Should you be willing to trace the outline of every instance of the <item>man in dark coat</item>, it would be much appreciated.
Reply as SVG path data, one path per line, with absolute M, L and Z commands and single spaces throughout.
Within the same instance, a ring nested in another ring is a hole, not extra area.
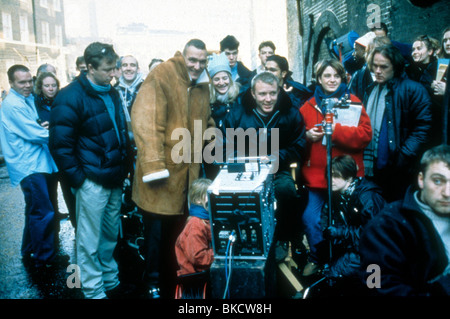
M 229 145 L 239 145 L 239 141 L 231 142 L 239 134 L 230 134 L 231 129 L 242 128 L 244 132 L 250 129 L 256 129 L 257 139 L 248 139 L 246 146 L 245 154 L 238 154 L 238 156 L 251 156 L 256 154 L 260 156 L 270 155 L 276 158 L 273 163 L 275 196 L 277 200 L 277 222 L 274 239 L 281 248 L 281 254 L 276 258 L 282 260 L 285 255 L 288 243 L 294 239 L 297 230 L 296 225 L 300 218 L 299 198 L 289 166 L 294 163 L 300 163 L 304 157 L 306 143 L 305 136 L 305 129 L 302 117 L 297 108 L 292 107 L 292 103 L 289 97 L 280 87 L 278 78 L 270 72 L 261 72 L 253 78 L 251 84 L 251 90 L 243 98 L 242 104 L 232 110 L 225 119 L 226 142 L 225 153 L 230 155 Z M 265 154 L 261 154 L 260 144 L 264 138 L 268 149 Z
M 61 90 L 54 102 L 50 117 L 50 149 L 57 165 L 75 193 L 77 222 L 76 243 L 77 264 L 80 268 L 81 281 L 83 292 L 86 298 L 94 299 L 111 297 L 123 287 L 119 285 L 118 266 L 113 256 L 119 233 L 120 213 L 123 181 L 128 171 L 128 151 L 129 144 L 126 123 L 118 92 L 109 84 L 113 77 L 116 63 L 118 57 L 111 45 L 95 42 L 86 47 L 84 55 L 88 70 L 67 86 Z
M 431 127 L 431 101 L 428 93 L 422 85 L 407 78 L 404 72 L 404 60 L 397 48 L 392 45 L 376 47 L 371 53 L 368 60 L 368 64 L 371 70 L 375 75 L 375 81 L 368 89 L 363 103 L 371 120 L 373 132 L 373 137 L 371 142 L 364 152 L 364 164 L 366 177 L 370 178 L 383 188 L 383 195 L 388 202 L 399 199 L 403 196 L 407 188 L 412 182 L 413 173 L 417 168 L 418 162 L 429 140 L 429 134 Z
M 364 280 L 371 293 L 376 295 L 393 296 L 435 296 L 450 295 L 450 145 L 440 145 L 429 150 L 423 155 L 420 165 L 421 167 L 417 179 L 419 190 L 410 187 L 402 200 L 386 205 L 384 210 L 368 223 L 362 235 L 360 248 L 361 262 Z

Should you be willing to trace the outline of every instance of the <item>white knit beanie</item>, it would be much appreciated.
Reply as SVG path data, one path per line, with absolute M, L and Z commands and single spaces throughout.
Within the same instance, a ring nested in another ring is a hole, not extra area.
M 207 68 L 211 78 L 213 78 L 218 72 L 225 71 L 231 74 L 231 69 L 229 65 L 229 61 L 224 52 L 223 51 L 220 55 L 213 53 L 213 54 L 210 58 Z

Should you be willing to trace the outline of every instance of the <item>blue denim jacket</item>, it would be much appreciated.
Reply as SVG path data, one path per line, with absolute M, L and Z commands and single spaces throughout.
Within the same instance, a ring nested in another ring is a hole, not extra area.
M 50 173 L 57 172 L 57 167 L 51 156 L 48 146 L 49 131 L 37 123 L 38 116 L 32 95 L 26 98 L 11 88 L 10 92 L 2 103 L 0 110 L 0 141 L 12 186 L 17 186 L 23 178 L 35 173 Z

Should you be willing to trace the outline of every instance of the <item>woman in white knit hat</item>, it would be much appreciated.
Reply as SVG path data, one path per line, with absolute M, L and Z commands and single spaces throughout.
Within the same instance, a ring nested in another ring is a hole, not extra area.
M 233 107 L 239 103 L 240 84 L 232 80 L 231 71 L 228 59 L 224 53 L 219 54 L 213 54 L 210 58 L 207 69 L 212 80 L 210 86 L 210 103 L 212 116 L 218 129 L 223 130 L 223 123 L 226 116 Z M 215 178 L 219 170 L 219 166 L 204 163 L 204 167 L 206 176 L 211 179 Z
M 216 126 L 221 129 L 223 125 L 223 120 L 228 112 L 237 102 L 240 88 L 238 83 L 233 81 L 231 75 L 231 71 L 228 60 L 225 54 L 222 53 L 218 55 L 214 53 L 208 64 L 208 71 L 212 80 L 210 86 L 210 101 L 212 112 L 212 116 L 216 122 Z

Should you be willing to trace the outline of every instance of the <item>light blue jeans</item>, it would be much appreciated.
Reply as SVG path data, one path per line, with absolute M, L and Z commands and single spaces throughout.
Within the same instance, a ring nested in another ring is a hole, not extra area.
M 105 291 L 115 288 L 119 284 L 118 271 L 118 265 L 113 256 L 114 250 L 116 246 L 119 232 L 121 202 L 122 188 L 108 189 L 88 179 L 87 178 L 80 188 L 75 190 L 76 202 L 76 217 L 77 221 L 76 242 L 76 262 L 80 269 L 80 277 L 83 293 L 87 299 L 100 299 L 106 297 Z

